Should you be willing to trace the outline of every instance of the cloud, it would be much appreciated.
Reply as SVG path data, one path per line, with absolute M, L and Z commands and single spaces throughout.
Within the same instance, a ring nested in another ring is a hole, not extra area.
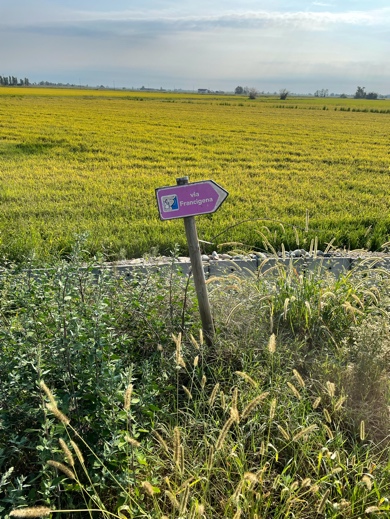
M 125 11 L 119 12 L 77 12 L 78 20 L 91 21 L 103 20 L 108 21 L 126 21 L 131 22 L 154 21 L 162 24 L 192 27 L 213 26 L 241 26 L 245 24 L 296 24 L 310 27 L 313 23 L 317 25 L 341 24 L 362 25 L 390 25 L 390 7 L 375 10 L 335 12 L 327 11 L 300 11 L 294 12 L 272 11 L 240 11 L 225 13 L 220 15 L 182 16 L 169 16 L 163 12 L 159 15 L 151 10 L 145 13 Z M 323 4 L 317 3 L 316 5 L 328 6 L 330 4 Z
M 338 25 L 342 25 L 362 27 L 390 27 L 390 8 L 372 10 L 336 12 L 326 11 L 301 11 L 293 12 L 271 11 L 262 11 L 232 12 L 219 15 L 187 16 L 177 16 L 169 15 L 164 12 L 159 13 L 155 11 L 114 11 L 110 12 L 76 11 L 68 12 L 55 20 L 31 21 L 10 20 L 8 23 L 0 22 L 0 28 L 11 30 L 36 31 L 66 34 L 66 31 L 71 35 L 85 31 L 86 36 L 94 31 L 98 34 L 116 33 L 121 34 L 135 31 L 143 31 L 147 33 L 155 33 L 171 31 L 206 31 L 214 28 L 239 29 L 248 29 L 282 27 L 286 29 L 302 29 L 310 31 L 323 30 Z M 323 5 L 319 1 L 315 5 Z

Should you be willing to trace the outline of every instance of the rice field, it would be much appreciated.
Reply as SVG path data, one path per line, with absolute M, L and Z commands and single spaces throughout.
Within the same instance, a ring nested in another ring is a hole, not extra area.
M 308 247 L 316 237 L 322 249 L 331 241 L 337 247 L 378 249 L 390 239 L 389 193 L 390 161 L 390 100 L 360 100 L 329 98 L 292 98 L 282 101 L 275 97 L 261 97 L 255 100 L 234 96 L 114 91 L 2 87 L 0 93 L 0 253 L 3 260 L 22 261 L 30 257 L 42 262 L 69 253 L 76 236 L 87 233 L 87 247 L 91 254 L 102 252 L 110 259 L 122 259 L 154 252 L 167 253 L 177 244 L 185 251 L 185 238 L 182 221 L 160 222 L 155 197 L 155 188 L 176 183 L 176 177 L 188 175 L 191 181 L 213 179 L 229 191 L 230 196 L 217 213 L 197 218 L 199 238 L 214 243 L 208 248 L 220 250 L 232 248 L 225 243 L 238 243 L 235 248 L 263 250 L 271 245 L 276 248 Z

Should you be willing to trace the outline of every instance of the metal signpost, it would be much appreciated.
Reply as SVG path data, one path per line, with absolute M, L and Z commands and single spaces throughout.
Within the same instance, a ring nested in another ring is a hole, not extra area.
M 177 185 L 155 189 L 160 216 L 161 220 L 167 220 L 179 218 L 184 218 L 184 223 L 194 281 L 199 307 L 203 330 L 207 344 L 211 346 L 214 336 L 214 328 L 205 280 L 195 220 L 195 216 L 215 212 L 228 196 L 228 192 L 212 180 L 190 183 L 188 181 L 188 177 L 177 178 Z

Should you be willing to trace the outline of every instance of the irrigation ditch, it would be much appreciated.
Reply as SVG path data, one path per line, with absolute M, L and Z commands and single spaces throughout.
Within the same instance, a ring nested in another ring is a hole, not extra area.
M 382 269 L 390 270 L 390 255 L 371 253 L 364 253 L 357 255 L 333 255 L 313 257 L 277 257 L 266 254 L 236 257 L 229 259 L 215 259 L 211 254 L 208 260 L 203 259 L 203 267 L 206 280 L 212 277 L 219 277 L 234 274 L 240 276 L 253 276 L 271 273 L 281 266 L 286 268 L 292 265 L 299 275 L 315 272 L 321 275 L 332 274 L 335 278 L 352 270 Z M 130 279 L 136 276 L 153 272 L 162 272 L 173 269 L 186 275 L 191 273 L 190 257 L 171 258 L 167 257 L 157 257 L 155 258 L 143 258 L 132 260 L 109 263 L 93 267 L 93 272 L 97 275 L 104 271 Z
M 214 253 L 209 256 L 202 255 L 203 271 L 207 280 L 213 277 L 219 277 L 233 275 L 245 277 L 277 274 L 279 267 L 287 269 L 292 266 L 300 276 L 312 273 L 319 275 L 331 275 L 337 278 L 350 271 L 364 271 L 368 269 L 382 269 L 390 271 L 390 254 L 363 251 L 363 253 L 333 253 L 317 256 L 306 253 L 298 257 L 291 253 L 286 253 L 285 257 L 262 253 L 252 254 L 247 256 L 241 255 L 229 258 L 224 255 L 219 256 Z M 146 257 L 140 258 L 110 262 L 93 265 L 80 266 L 80 270 L 90 270 L 97 277 L 103 273 L 121 277 L 129 280 L 137 277 L 154 273 L 168 274 L 172 270 L 187 276 L 191 274 L 191 263 L 189 257 L 180 256 L 175 258 L 166 256 Z M 32 268 L 24 270 L 30 277 L 37 278 L 52 268 Z M 0 278 L 2 271 L 7 269 L 0 269 Z

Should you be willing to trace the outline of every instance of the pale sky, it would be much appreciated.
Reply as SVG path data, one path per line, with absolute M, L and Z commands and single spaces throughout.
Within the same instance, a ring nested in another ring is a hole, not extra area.
M 311 93 L 319 89 L 327 89 L 331 92 L 353 94 L 358 85 L 381 94 L 390 94 L 390 0 L 330 0 L 316 1 L 292 0 L 64 0 L 0 0 L 0 75 L 27 76 L 31 82 L 44 81 L 123 87 L 135 87 L 196 89 L 201 88 L 231 91 L 238 85 L 254 87 L 261 91 L 279 91 L 282 87 L 297 93 Z

